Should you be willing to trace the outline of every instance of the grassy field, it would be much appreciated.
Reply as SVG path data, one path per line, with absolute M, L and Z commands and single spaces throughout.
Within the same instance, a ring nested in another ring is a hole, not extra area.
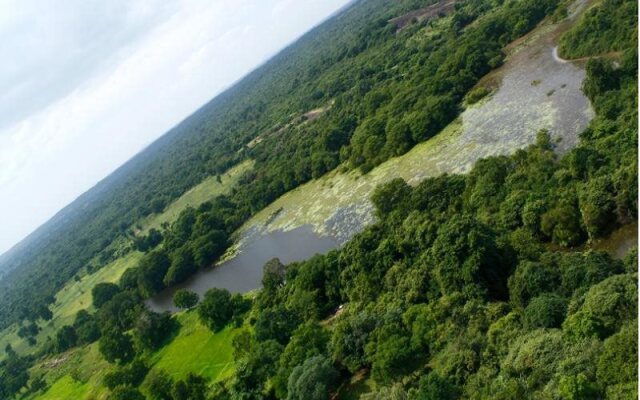
M 50 386 L 44 393 L 29 398 L 34 400 L 91 399 L 100 400 L 108 398 L 108 390 L 100 384 L 105 374 L 114 368 L 104 360 L 99 352 L 97 343 L 71 350 L 52 359 L 46 360 L 34 367 L 31 372 L 32 376 L 39 376 L 44 378 Z
M 43 343 L 47 337 L 53 337 L 57 329 L 65 325 L 71 324 L 79 310 L 91 308 L 91 290 L 99 282 L 117 282 L 124 271 L 128 268 L 136 265 L 142 253 L 134 251 L 114 261 L 92 274 L 83 275 L 79 280 L 71 280 L 57 293 L 55 302 L 50 308 L 53 314 L 53 318 L 44 324 L 40 324 L 41 332 L 35 337 L 39 345 Z M 18 337 L 17 332 L 19 328 L 16 324 L 0 333 L 0 345 L 2 349 L 9 343 L 18 353 L 24 353 L 30 349 L 26 341 Z
M 241 176 L 252 168 L 254 163 L 252 160 L 247 160 L 230 169 L 220 177 L 220 183 L 214 175 L 206 179 L 191 189 L 165 208 L 162 213 L 150 215 L 136 224 L 140 234 L 144 234 L 152 228 L 159 229 L 164 222 L 170 223 L 176 219 L 180 213 L 189 206 L 196 207 L 205 202 L 211 200 L 220 195 L 228 193 L 236 184 Z
M 196 373 L 214 381 L 220 381 L 229 377 L 233 370 L 232 339 L 237 330 L 229 326 L 221 331 L 214 334 L 206 327 L 200 323 L 195 312 L 188 312 L 177 315 L 178 320 L 181 325 L 180 331 L 173 341 L 150 357 L 150 361 L 154 369 L 165 370 L 173 379 L 182 379 L 190 372 Z
M 73 322 L 76 314 L 80 309 L 91 309 L 91 290 L 97 283 L 106 282 L 117 282 L 122 274 L 127 268 L 135 266 L 143 253 L 135 251 L 130 252 L 101 268 L 93 274 L 85 274 L 77 280 L 70 280 L 56 295 L 56 302 L 50 307 L 53 314 L 52 320 L 40 325 L 41 331 L 36 337 L 39 347 L 48 337 L 52 337 L 59 328 Z M 237 182 L 241 175 L 253 167 L 253 161 L 248 160 L 230 169 L 220 177 L 220 182 L 213 176 L 206 179 L 166 207 L 163 213 L 152 215 L 136 224 L 145 232 L 152 228 L 159 228 L 163 222 L 171 223 L 176 219 L 180 212 L 189 206 L 197 206 L 222 194 L 228 193 Z M 0 332 L 0 348 L 4 348 L 9 343 L 18 353 L 23 354 L 32 350 L 24 339 L 19 338 L 17 334 L 19 326 L 14 325 Z M 126 246 L 130 244 L 127 238 L 127 243 L 118 243 L 118 246 Z M 4 358 L 4 352 L 0 356 Z
M 233 371 L 232 339 L 237 329 L 230 327 L 214 334 L 199 322 L 196 312 L 178 313 L 177 318 L 181 326 L 177 335 L 164 347 L 147 357 L 151 370 L 163 370 L 174 379 L 182 379 L 190 372 L 199 374 L 215 382 L 228 378 Z M 75 349 L 42 362 L 34 367 L 31 371 L 32 376 L 43 377 L 50 386 L 43 394 L 25 398 L 36 400 L 89 399 L 99 400 L 108 398 L 108 391 L 101 383 L 104 375 L 115 367 L 105 361 L 99 353 L 97 343 L 85 347 Z M 142 391 L 146 389 L 143 382 Z

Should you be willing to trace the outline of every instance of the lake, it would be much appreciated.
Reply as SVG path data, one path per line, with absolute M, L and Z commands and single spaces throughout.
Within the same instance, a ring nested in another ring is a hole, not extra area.
M 173 304 L 173 295 L 177 289 L 184 288 L 195 292 L 202 297 L 207 290 L 214 287 L 226 289 L 233 293 L 244 293 L 261 287 L 262 271 L 263 265 L 271 259 L 277 257 L 285 264 L 308 259 L 317 254 L 324 254 L 338 247 L 338 241 L 329 236 L 321 236 L 314 232 L 311 225 L 305 225 L 289 231 L 274 231 L 256 235 L 243 241 L 236 256 L 214 267 L 206 268 L 201 270 L 184 283 L 166 289 L 146 302 L 149 307 L 156 312 L 167 311 L 178 311 Z

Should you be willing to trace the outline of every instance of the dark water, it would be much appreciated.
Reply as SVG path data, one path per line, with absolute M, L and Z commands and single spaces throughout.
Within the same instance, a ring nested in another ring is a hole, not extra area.
M 239 255 L 217 266 L 201 270 L 187 281 L 179 285 L 165 290 L 146 302 L 153 311 L 176 311 L 173 302 L 173 295 L 177 289 L 184 288 L 198 293 L 201 297 L 209 289 L 214 287 L 227 289 L 233 293 L 243 293 L 261 287 L 262 266 L 272 258 L 277 257 L 285 264 L 296 261 L 306 260 L 317 254 L 324 254 L 337 247 L 339 242 L 330 237 L 317 235 L 309 224 L 287 232 L 277 231 L 250 238 L 240 249 Z

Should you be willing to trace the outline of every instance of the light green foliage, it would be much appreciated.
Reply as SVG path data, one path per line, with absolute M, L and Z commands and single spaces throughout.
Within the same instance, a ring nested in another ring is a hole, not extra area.
M 567 317 L 562 328 L 573 338 L 596 336 L 603 339 L 618 331 L 624 323 L 637 315 L 637 303 L 638 299 L 637 288 L 637 279 L 635 275 L 626 274 L 613 276 L 591 287 L 586 294 L 582 303 L 575 313 Z
M 528 329 L 545 328 L 559 328 L 564 320 L 567 306 L 567 300 L 555 294 L 543 294 L 532 299 L 524 311 L 524 321 L 525 325 Z
M 325 357 L 320 355 L 309 358 L 302 364 L 294 368 L 289 379 L 287 400 L 322 400 L 326 399 L 336 386 L 339 374 L 331 364 L 330 360 Z
M 565 35 L 560 42 L 560 50 L 563 57 L 574 58 L 597 55 L 613 51 L 618 51 L 627 47 L 629 42 L 637 35 L 637 29 L 634 33 L 634 27 L 637 27 L 637 2 L 632 0 L 604 0 L 587 11 L 577 27 Z
M 183 379 L 191 372 L 216 381 L 227 378 L 233 370 L 233 351 L 231 343 L 236 330 L 228 327 L 214 334 L 209 328 L 199 322 L 196 314 L 191 312 L 179 314 L 178 321 L 181 326 L 179 333 L 172 341 L 151 355 L 152 372 L 162 370 L 167 372 L 172 379 Z

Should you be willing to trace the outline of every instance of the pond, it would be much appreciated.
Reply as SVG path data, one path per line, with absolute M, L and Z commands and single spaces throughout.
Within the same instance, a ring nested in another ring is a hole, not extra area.
M 236 256 L 214 267 L 203 269 L 183 283 L 167 289 L 147 301 L 147 305 L 156 312 L 177 310 L 173 304 L 173 295 L 177 289 L 184 288 L 196 292 L 202 297 L 207 290 L 214 287 L 227 289 L 233 293 L 244 293 L 261 287 L 262 268 L 265 263 L 271 259 L 277 257 L 285 264 L 308 259 L 317 254 L 325 254 L 338 246 L 338 241 L 329 236 L 321 236 L 314 232 L 311 225 L 306 225 L 289 231 L 276 231 L 254 235 L 243 241 Z

